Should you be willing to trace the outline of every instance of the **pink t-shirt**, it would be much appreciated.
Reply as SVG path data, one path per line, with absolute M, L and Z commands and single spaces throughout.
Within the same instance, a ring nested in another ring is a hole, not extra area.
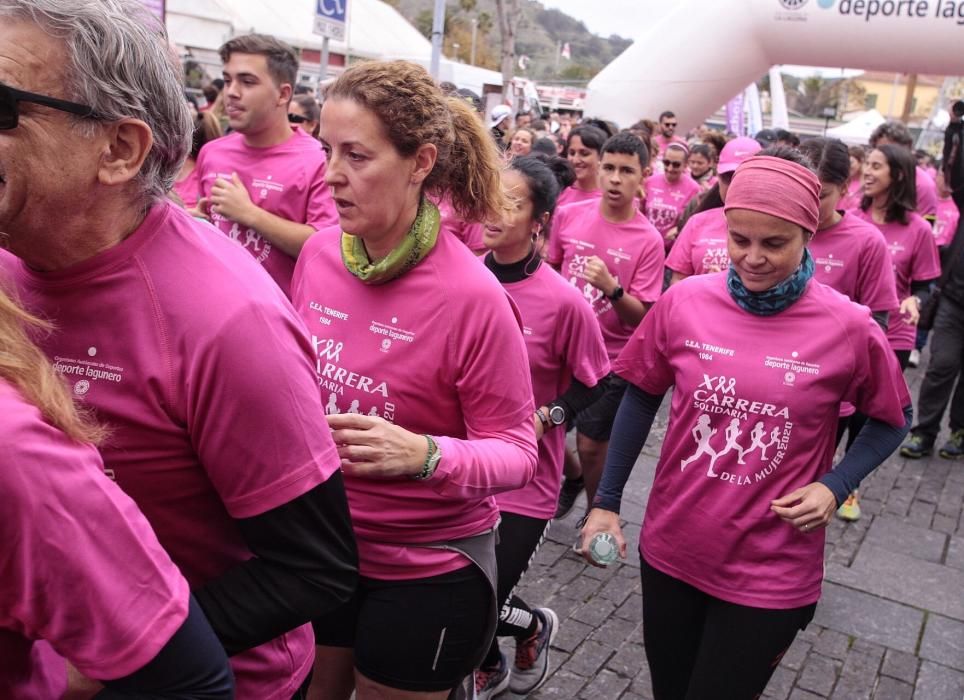
M 646 216 L 656 229 L 664 238 L 671 229 L 675 228 L 680 216 L 691 199 L 700 192 L 700 185 L 685 172 L 676 183 L 669 182 L 663 173 L 659 173 L 647 178 L 645 186 L 646 192 Z M 666 241 L 667 248 L 672 245 L 672 241 Z
M 952 199 L 948 198 L 944 198 L 939 200 L 933 231 L 935 242 L 938 246 L 946 246 L 952 243 L 956 234 L 960 215 L 959 209 Z
M 0 519 L 0 623 L 0 697 L 35 700 L 61 697 L 67 686 L 65 657 L 88 677 L 114 680 L 132 673 L 151 661 L 186 619 L 189 587 L 159 543 L 146 520 L 129 497 L 106 477 L 96 448 L 74 442 L 43 419 L 38 409 L 4 380 L 0 380 L 0 455 L 0 491 L 3 495 L 3 515 Z
M 841 221 L 826 229 L 817 231 L 808 246 L 815 263 L 814 278 L 874 312 L 885 312 L 896 313 L 899 307 L 893 273 L 893 266 L 886 241 L 878 229 L 853 213 L 844 212 Z
M 525 280 L 504 285 L 521 313 L 536 406 L 544 406 L 564 394 L 574 378 L 591 388 L 610 372 L 610 363 L 598 324 L 581 294 L 548 265 L 542 264 L 533 275 Z M 551 519 L 555 514 L 561 481 L 565 442 L 565 429 L 558 427 L 548 431 L 539 442 L 539 462 L 535 478 L 524 488 L 499 494 L 496 498 L 500 510 L 540 519 Z
M 904 225 L 896 221 L 882 224 L 874 222 L 870 211 L 865 212 L 859 209 L 854 211 L 855 215 L 876 226 L 883 234 L 891 254 L 896 285 L 897 299 L 901 301 L 910 296 L 912 282 L 924 281 L 939 278 L 941 271 L 938 251 L 934 238 L 931 225 L 915 212 L 908 215 L 908 224 Z M 903 320 L 907 317 L 893 312 L 889 318 L 887 337 L 894 350 L 912 350 L 915 346 L 916 328 Z
M 448 197 L 444 197 L 438 204 L 439 211 L 441 216 L 441 228 L 449 231 L 476 255 L 482 255 L 488 250 L 484 243 L 483 237 L 484 231 L 484 224 L 476 222 L 465 222 L 455 211 Z
M 610 299 L 584 279 L 584 267 L 589 257 L 596 256 L 603 260 L 626 293 L 647 304 L 655 302 L 661 294 L 665 258 L 662 237 L 638 210 L 634 210 L 633 219 L 618 224 L 607 221 L 600 212 L 601 203 L 596 200 L 568 206 L 556 212 L 553 233 L 549 242 L 548 261 L 559 269 L 563 277 L 579 290 L 592 307 L 600 326 L 610 359 L 615 359 L 635 328 L 620 321 Z
M 695 214 L 690 217 L 679 234 L 667 258 L 666 265 L 669 269 L 686 276 L 697 275 L 728 270 L 730 263 L 727 246 L 728 230 L 723 208 L 719 207 Z
M 319 142 L 295 126 L 291 138 L 281 144 L 266 148 L 254 148 L 247 145 L 242 134 L 233 133 L 204 145 L 199 154 L 196 166 L 202 196 L 208 197 L 218 176 L 230 181 L 232 173 L 237 173 L 255 205 L 286 220 L 311 226 L 317 230 L 339 224 L 338 214 L 325 179 L 326 159 Z M 246 228 L 213 212 L 210 219 L 220 230 L 245 248 L 264 267 L 286 295 L 290 297 L 290 282 L 296 260 L 275 247 L 254 229 Z
M 686 146 L 686 141 L 682 138 L 675 135 L 670 138 L 665 137 L 661 132 L 658 132 L 653 135 L 653 141 L 656 145 L 658 150 L 657 154 L 652 154 L 651 161 L 658 161 L 660 157 L 664 154 L 668 146 L 673 143 L 678 143 Z M 663 166 L 660 161 L 659 167 Z
M 640 550 L 651 565 L 709 594 L 740 605 L 784 609 L 812 604 L 820 597 L 825 530 L 803 534 L 769 510 L 771 501 L 815 481 L 831 469 L 840 402 L 852 401 L 863 413 L 892 425 L 904 426 L 903 407 L 911 403 L 907 387 L 884 335 L 867 311 L 828 287 L 811 280 L 803 296 L 782 313 L 763 317 L 744 311 L 729 297 L 725 273 L 691 277 L 673 286 L 649 312 L 614 365 L 614 371 L 647 392 L 661 395 L 673 386 L 670 417 L 646 511 Z
M 921 216 L 935 215 L 937 210 L 938 200 L 938 195 L 935 181 L 926 171 L 918 165 L 915 170 L 915 178 L 917 194 L 917 213 Z
M 559 195 L 556 208 L 557 213 L 561 207 L 590 200 L 597 201 L 602 198 L 602 190 L 598 189 L 590 191 L 580 189 L 573 185 L 564 189 Z
M 408 478 L 368 479 L 348 474 L 344 476 L 359 550 L 360 570 L 363 576 L 392 580 L 419 578 L 453 571 L 467 563 L 460 554 L 419 546 L 473 536 L 493 527 L 499 518 L 494 493 L 524 486 L 534 475 L 537 459 L 533 422 L 533 396 L 520 325 L 507 294 L 490 273 L 454 236 L 442 230 L 432 251 L 413 268 L 391 282 L 366 286 L 346 270 L 342 261 L 338 228 L 319 232 L 308 241 L 298 261 L 292 285 L 294 302 L 311 335 L 325 414 L 356 413 L 380 417 L 415 433 L 433 435 L 443 455 L 434 476 L 421 482 Z
M 200 186 L 200 182 L 196 166 L 184 179 L 176 181 L 173 186 L 173 190 L 178 194 L 186 208 L 195 208 L 199 198 Z
M 848 193 L 840 199 L 837 206 L 838 210 L 847 211 L 859 208 L 862 199 L 863 193 L 862 183 L 859 176 L 856 179 L 851 181 L 848 186 Z
M 137 230 L 120 244 L 66 270 L 39 274 L 16 260 L 12 271 L 27 306 L 56 322 L 57 329 L 41 345 L 74 390 L 113 431 L 101 450 L 108 472 L 146 515 L 160 541 L 194 588 L 204 584 L 251 557 L 234 520 L 258 515 L 291 501 L 327 479 L 340 463 L 323 416 L 311 359 L 312 350 L 302 324 L 279 289 L 241 248 L 167 201 L 154 206 Z M 232 657 L 239 698 L 290 698 L 306 677 L 313 660 L 313 634 L 308 624 L 268 643 Z

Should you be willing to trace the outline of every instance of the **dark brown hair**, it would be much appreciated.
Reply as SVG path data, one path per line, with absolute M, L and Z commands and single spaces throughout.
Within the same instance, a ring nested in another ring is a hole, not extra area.
M 266 59 L 268 72 L 279 89 L 284 84 L 288 84 L 294 89 L 297 81 L 298 55 L 292 47 L 272 36 L 263 34 L 247 34 L 230 39 L 220 47 L 219 54 L 222 62 L 226 64 L 233 53 L 263 55 Z

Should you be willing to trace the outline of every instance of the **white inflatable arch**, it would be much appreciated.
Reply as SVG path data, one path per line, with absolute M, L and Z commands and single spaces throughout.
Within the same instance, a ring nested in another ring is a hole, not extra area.
M 674 7 L 660 20 L 639 32 L 631 46 L 590 81 L 585 114 L 611 120 L 624 127 L 643 117 L 654 118 L 666 108 L 677 113 L 681 133 L 696 125 L 776 64 L 797 64 L 898 72 L 955 75 L 964 74 L 964 0 L 672 0 Z

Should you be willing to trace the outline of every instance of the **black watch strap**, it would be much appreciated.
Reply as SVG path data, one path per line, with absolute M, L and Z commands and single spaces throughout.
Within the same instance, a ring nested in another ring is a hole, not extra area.
M 622 298 L 624 295 L 624 290 L 621 286 L 617 286 L 611 295 L 607 296 L 609 300 L 615 302 Z

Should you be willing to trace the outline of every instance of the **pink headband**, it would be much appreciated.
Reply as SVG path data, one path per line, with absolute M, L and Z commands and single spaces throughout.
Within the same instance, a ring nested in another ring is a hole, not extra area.
M 810 233 L 815 233 L 819 219 L 819 197 L 821 185 L 816 175 L 806 167 L 784 159 L 770 156 L 752 156 L 737 167 L 726 195 L 724 212 L 736 209 L 746 209 L 771 215 L 799 225 Z

